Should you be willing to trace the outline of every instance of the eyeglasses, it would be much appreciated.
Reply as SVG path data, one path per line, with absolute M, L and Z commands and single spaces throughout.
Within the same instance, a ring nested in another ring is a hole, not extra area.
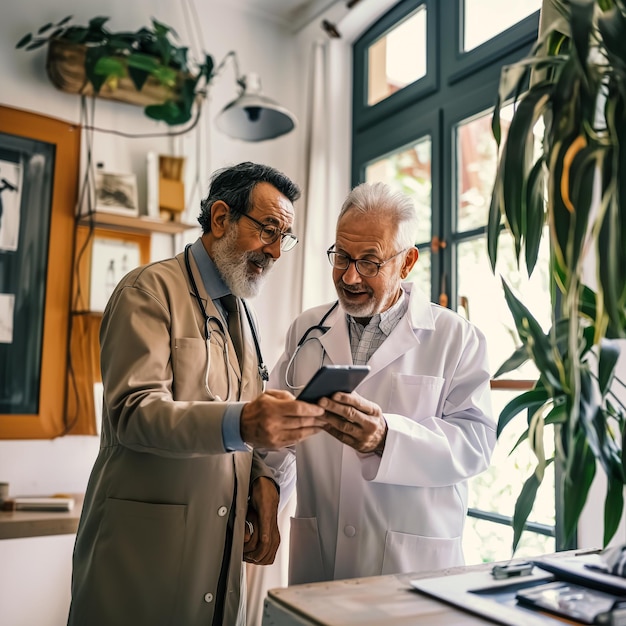
M 298 242 L 298 238 L 292 233 L 281 231 L 277 226 L 270 224 L 265 224 L 245 213 L 240 213 L 240 215 L 248 219 L 257 225 L 261 242 L 266 245 L 270 245 L 274 243 L 280 238 L 280 247 L 281 251 L 288 251 L 294 248 Z
M 407 250 L 405 248 L 384 261 L 378 262 L 362 259 L 354 259 L 346 254 L 334 251 L 334 244 L 327 250 L 327 254 L 330 264 L 335 268 L 341 270 L 347 270 L 352 262 L 354 263 L 356 270 L 361 276 L 370 278 L 377 276 L 381 267 Z

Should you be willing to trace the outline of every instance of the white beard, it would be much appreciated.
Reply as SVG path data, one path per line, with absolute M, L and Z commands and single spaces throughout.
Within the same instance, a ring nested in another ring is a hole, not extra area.
M 238 237 L 238 225 L 233 225 L 222 238 L 216 240 L 212 246 L 213 261 L 224 280 L 235 296 L 242 298 L 251 298 L 258 294 L 269 270 L 273 267 L 274 260 L 263 253 L 250 251 L 241 252 L 236 249 Z M 265 268 L 261 274 L 252 273 L 248 271 L 248 264 L 251 261 L 261 265 Z

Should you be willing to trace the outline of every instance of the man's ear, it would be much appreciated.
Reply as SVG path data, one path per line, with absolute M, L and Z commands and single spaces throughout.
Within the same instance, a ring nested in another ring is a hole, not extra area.
M 406 278 L 414 266 L 417 261 L 419 256 L 419 252 L 417 248 L 413 246 L 407 252 L 405 256 L 403 264 L 401 270 L 401 278 L 404 279 Z
M 220 238 L 224 235 L 226 228 L 226 221 L 228 220 L 230 211 L 229 207 L 223 200 L 216 200 L 211 207 L 211 232 L 215 237 Z

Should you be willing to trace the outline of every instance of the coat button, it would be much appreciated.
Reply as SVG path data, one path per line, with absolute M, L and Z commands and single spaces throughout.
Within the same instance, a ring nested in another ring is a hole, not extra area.
M 209 592 L 204 595 L 204 601 L 207 603 L 211 603 L 213 600 L 213 594 Z
M 218 510 L 217 512 L 220 517 L 224 517 L 228 512 L 228 508 L 225 506 L 221 506 Z
M 346 525 L 344 528 L 344 534 L 348 537 L 354 537 L 356 534 L 356 529 L 354 526 L 350 525 Z

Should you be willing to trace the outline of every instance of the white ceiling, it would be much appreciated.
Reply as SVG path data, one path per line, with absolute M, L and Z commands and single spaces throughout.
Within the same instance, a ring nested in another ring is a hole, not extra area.
M 231 4 L 235 4 L 258 14 L 263 14 L 275 20 L 291 27 L 292 30 L 297 30 L 320 15 L 327 9 L 338 2 L 340 0 L 231 0 Z

